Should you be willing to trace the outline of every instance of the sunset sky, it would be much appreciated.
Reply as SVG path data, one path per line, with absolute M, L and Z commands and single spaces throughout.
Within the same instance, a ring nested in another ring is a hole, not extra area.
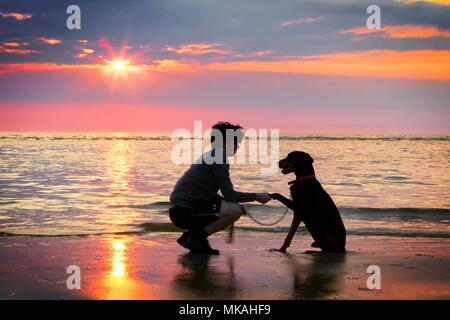
M 206 125 L 219 120 L 237 122 L 248 128 L 279 128 L 282 132 L 315 133 L 425 133 L 450 134 L 450 0 L 405 1 L 375 1 L 353 0 L 335 1 L 249 0 L 209 1 L 204 0 L 118 1 L 76 1 L 81 9 L 81 30 L 67 30 L 66 25 L 66 8 L 75 1 L 28 1 L 1 1 L 0 6 L 0 131 L 98 131 L 169 132 L 177 128 L 192 128 L 194 120 L 204 120 Z M 366 29 L 366 9 L 371 3 L 381 6 L 382 30 Z

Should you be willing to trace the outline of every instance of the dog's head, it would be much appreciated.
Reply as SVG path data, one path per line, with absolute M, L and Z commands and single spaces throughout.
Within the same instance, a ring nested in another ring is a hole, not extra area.
M 292 172 L 296 172 L 303 171 L 302 169 L 312 168 L 313 158 L 309 154 L 302 151 L 294 151 L 289 153 L 287 157 L 279 161 L 279 168 L 283 170 L 280 171 L 284 174 L 287 174 Z

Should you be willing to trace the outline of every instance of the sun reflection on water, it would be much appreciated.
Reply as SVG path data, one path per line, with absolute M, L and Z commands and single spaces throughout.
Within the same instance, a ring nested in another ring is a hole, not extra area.
M 112 193 L 129 193 L 133 191 L 132 181 L 131 170 L 133 164 L 133 160 L 132 156 L 133 152 L 129 141 L 125 140 L 114 140 L 109 151 L 108 157 L 107 170 L 108 176 L 111 182 L 109 185 L 109 188 Z M 123 134 L 114 134 L 114 137 L 120 138 Z
M 108 197 L 104 198 L 104 203 L 108 209 L 103 215 L 103 222 L 109 226 L 114 225 L 122 230 L 127 226 L 131 225 L 138 213 L 134 210 L 128 207 L 136 194 L 135 181 L 135 158 L 133 142 L 126 139 L 128 133 L 114 133 L 111 141 L 108 142 L 108 150 L 105 160 L 105 173 L 107 180 Z

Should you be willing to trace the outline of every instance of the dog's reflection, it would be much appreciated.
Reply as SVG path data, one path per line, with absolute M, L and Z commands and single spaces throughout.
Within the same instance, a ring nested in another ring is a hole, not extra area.
M 316 252 L 314 253 L 303 253 L 301 259 L 308 258 L 310 263 L 306 265 L 298 263 L 298 257 L 290 254 L 285 254 L 291 270 L 293 278 L 293 285 L 291 295 L 291 299 L 324 299 L 331 298 L 338 295 L 343 282 L 344 276 L 343 272 L 345 264 L 346 255 L 338 253 L 322 253 Z
M 184 299 L 202 299 L 206 298 L 221 299 L 232 299 L 238 292 L 237 283 L 234 272 L 234 258 L 231 256 L 224 256 L 204 255 L 188 253 L 183 255 L 178 258 L 178 263 L 182 270 L 174 277 L 173 286 L 176 293 Z M 223 260 L 226 259 L 225 264 Z

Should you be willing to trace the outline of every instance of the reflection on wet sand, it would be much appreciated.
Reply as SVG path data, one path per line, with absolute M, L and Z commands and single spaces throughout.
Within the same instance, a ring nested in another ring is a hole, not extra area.
M 179 271 L 174 278 L 172 285 L 172 293 L 174 298 L 179 299 L 239 299 L 252 293 L 261 298 L 277 296 L 284 299 L 329 299 L 338 296 L 342 290 L 346 256 L 342 254 L 330 254 L 314 253 L 300 256 L 288 254 L 282 254 L 282 261 L 272 261 L 273 265 L 268 267 L 274 271 L 256 282 L 243 278 L 234 272 L 234 256 L 214 256 L 190 254 L 181 255 L 178 259 Z M 286 282 L 286 286 L 270 285 L 280 280 Z M 286 292 L 287 287 L 291 289 Z
M 126 240 L 112 238 L 114 239 L 109 240 L 109 251 L 108 262 L 110 265 L 109 269 L 104 275 L 104 279 L 103 279 L 106 290 L 104 299 L 131 299 L 139 297 L 139 283 L 130 278 L 127 269 L 128 260 L 127 251 Z
M 180 299 L 206 299 L 210 298 L 217 299 L 234 299 L 239 292 L 239 288 L 234 271 L 234 258 L 231 256 L 222 257 L 218 256 L 203 255 L 187 253 L 179 257 L 177 261 L 181 270 L 174 278 L 172 286 L 174 296 Z M 225 264 L 225 268 L 220 269 L 219 265 L 223 265 L 223 258 L 226 258 Z
M 90 282 L 84 288 L 89 290 L 87 297 L 97 299 L 111 299 L 115 300 L 130 299 L 158 299 L 160 298 L 155 291 L 154 285 L 151 282 L 142 280 L 134 275 L 136 266 L 135 262 L 133 262 L 133 253 L 129 251 L 129 246 L 132 238 L 126 237 L 112 237 L 106 240 L 107 245 L 104 249 L 104 258 L 100 262 L 102 266 L 100 268 L 103 272 L 92 277 Z
M 112 266 L 110 274 L 111 277 L 118 278 L 122 278 L 126 276 L 126 255 L 125 257 L 126 251 L 126 247 L 123 240 L 112 240 L 111 242 L 112 254 Z
M 290 299 L 328 299 L 339 294 L 343 283 L 346 255 L 342 254 L 326 253 L 308 253 L 311 260 L 309 265 L 300 264 L 297 258 L 290 254 L 285 254 L 290 267 L 293 278 L 293 282 L 292 291 L 290 295 Z

